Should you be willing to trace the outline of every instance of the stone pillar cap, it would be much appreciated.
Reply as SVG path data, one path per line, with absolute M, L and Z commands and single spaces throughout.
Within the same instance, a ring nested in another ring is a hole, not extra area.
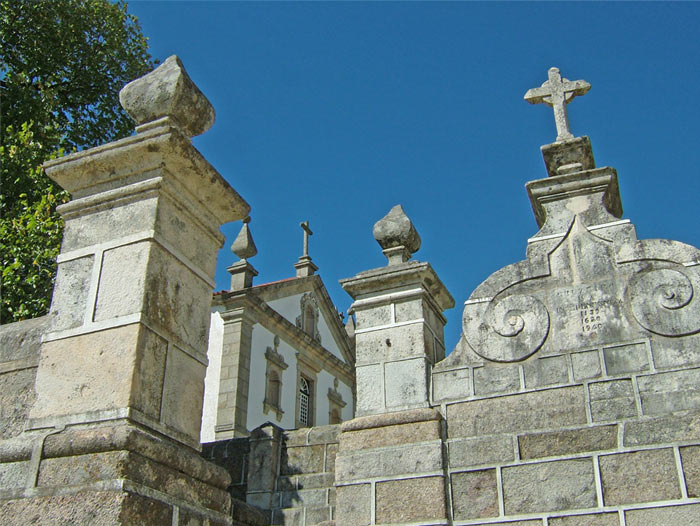
M 248 226 L 251 220 L 250 216 L 243 219 L 243 225 L 231 247 L 232 252 L 237 256 L 243 260 L 253 257 L 258 253 Z
M 189 137 L 197 136 L 205 132 L 214 124 L 215 112 L 209 101 L 189 77 L 181 61 L 176 55 L 172 55 L 153 71 L 127 84 L 119 93 L 119 99 L 122 106 L 137 124 L 136 131 L 140 132 L 155 126 L 167 123 L 179 128 Z
M 403 263 L 410 259 L 411 255 L 419 250 L 421 243 L 421 239 L 415 227 L 404 211 L 401 204 L 397 204 L 390 210 L 388 214 L 381 219 L 374 225 L 373 230 L 374 237 L 382 248 L 388 260 L 388 265 L 394 265 Z

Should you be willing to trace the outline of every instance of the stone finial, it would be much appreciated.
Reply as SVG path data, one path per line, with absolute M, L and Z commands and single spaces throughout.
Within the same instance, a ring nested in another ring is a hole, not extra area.
M 243 225 L 239 233 L 233 243 L 231 249 L 233 253 L 241 259 L 226 269 L 231 275 L 231 291 L 240 290 L 251 287 L 253 282 L 253 278 L 258 275 L 257 270 L 246 260 L 257 254 L 257 249 L 252 238 L 248 224 L 252 221 L 249 215 L 243 221 Z
M 557 133 L 557 141 L 566 141 L 575 138 L 570 131 L 566 106 L 574 97 L 584 95 L 591 87 L 589 83 L 583 80 L 571 81 L 562 77 L 558 68 L 553 67 L 548 70 L 548 80 L 543 83 L 541 87 L 528 90 L 524 97 L 526 101 L 532 104 L 544 103 L 553 108 Z
M 375 238 L 381 247 L 388 260 L 388 265 L 400 264 L 409 260 L 412 254 L 419 250 L 421 243 L 420 237 L 413 224 L 404 211 L 401 205 L 399 204 L 392 208 L 386 216 L 381 219 L 374 225 L 373 232 Z
M 181 61 L 176 55 L 172 55 L 153 71 L 129 83 L 120 91 L 119 98 L 121 105 L 137 124 L 136 131 L 141 132 L 160 125 L 169 124 L 178 127 L 189 137 L 199 135 L 207 131 L 214 124 L 215 114 L 213 107 L 204 95 L 189 77 Z
M 252 219 L 248 215 L 243 221 L 243 225 L 231 247 L 233 253 L 243 260 L 253 257 L 257 254 L 257 249 L 254 242 L 248 225 Z

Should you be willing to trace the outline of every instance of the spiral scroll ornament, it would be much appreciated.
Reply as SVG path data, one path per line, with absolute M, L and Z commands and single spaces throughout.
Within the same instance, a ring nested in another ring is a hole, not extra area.
M 666 336 L 681 336 L 700 332 L 700 279 L 697 272 L 684 269 L 662 268 L 645 271 L 635 275 L 630 281 L 628 288 L 628 296 L 635 319 L 643 327 L 654 333 Z
M 463 332 L 467 341 L 477 354 L 488 360 L 498 362 L 514 362 L 522 360 L 533 354 L 542 346 L 549 332 L 549 313 L 542 301 L 532 296 L 512 295 L 494 299 L 490 303 L 468 304 L 465 308 L 463 318 Z

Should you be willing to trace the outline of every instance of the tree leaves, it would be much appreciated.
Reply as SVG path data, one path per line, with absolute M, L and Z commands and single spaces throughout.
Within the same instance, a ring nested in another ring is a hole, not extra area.
M 126 3 L 103 0 L 0 0 L 0 95 L 2 140 L 0 146 L 2 162 L 0 204 L 0 256 L 2 263 L 2 286 L 0 306 L 0 323 L 44 315 L 48 310 L 63 226 L 62 220 L 55 212 L 56 205 L 68 200 L 67 194 L 46 177 L 40 169 L 42 163 L 64 153 L 94 146 L 129 135 L 133 130 L 133 123 L 118 104 L 118 92 L 128 82 L 153 69 L 154 64 L 148 52 L 148 46 L 135 17 L 127 13 Z

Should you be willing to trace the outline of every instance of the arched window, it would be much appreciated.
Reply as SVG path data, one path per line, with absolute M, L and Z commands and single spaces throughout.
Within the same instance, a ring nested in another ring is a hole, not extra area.
M 300 379 L 299 406 L 299 422 L 301 427 L 308 427 L 312 424 L 311 415 L 311 390 L 310 383 L 306 378 L 302 377 Z

